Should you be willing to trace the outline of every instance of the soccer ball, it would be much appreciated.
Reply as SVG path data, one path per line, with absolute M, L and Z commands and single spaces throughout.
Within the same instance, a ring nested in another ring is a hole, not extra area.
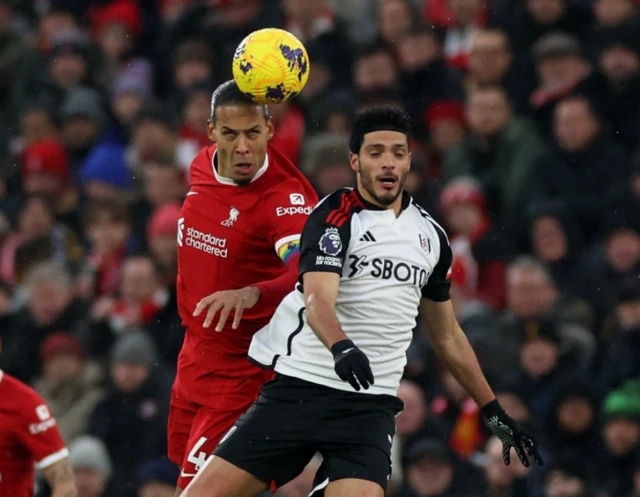
M 292 34 L 285 30 L 274 28 L 268 28 L 255 31 L 247 36 L 239 45 L 234 54 L 232 67 L 234 80 L 241 91 L 258 104 L 280 103 L 285 102 L 293 98 L 301 92 L 308 79 L 310 67 L 308 55 L 304 45 Z

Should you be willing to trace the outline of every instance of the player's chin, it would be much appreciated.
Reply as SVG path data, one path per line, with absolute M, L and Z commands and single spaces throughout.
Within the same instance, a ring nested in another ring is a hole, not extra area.
M 377 188 L 377 199 L 380 204 L 385 205 L 389 205 L 393 203 L 397 199 L 401 192 L 401 188 L 400 184 L 396 182 L 392 189 L 381 187 Z
M 243 165 L 241 166 L 234 166 L 232 180 L 238 184 L 248 184 L 254 177 L 257 171 L 257 167 L 254 165 Z

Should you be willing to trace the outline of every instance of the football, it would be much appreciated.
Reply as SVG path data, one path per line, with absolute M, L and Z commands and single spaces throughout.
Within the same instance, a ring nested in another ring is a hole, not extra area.
M 240 90 L 257 103 L 264 104 L 285 102 L 293 98 L 301 92 L 308 80 L 310 68 L 308 55 L 305 47 L 294 35 L 287 31 L 275 28 L 267 28 L 252 32 L 240 43 L 235 52 L 233 60 L 233 77 Z

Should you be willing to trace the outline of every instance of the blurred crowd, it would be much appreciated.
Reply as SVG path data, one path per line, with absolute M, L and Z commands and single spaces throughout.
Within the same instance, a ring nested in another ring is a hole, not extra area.
M 543 468 L 526 469 L 513 457 L 510 467 L 502 464 L 501 444 L 487 433 L 476 405 L 439 363 L 418 324 L 400 392 L 406 410 L 399 415 L 390 496 L 405 497 L 640 497 L 640 1 L 634 0 L 29 0 L 0 0 L 0 368 L 35 387 L 49 403 L 69 448 L 81 497 L 172 497 L 178 469 L 165 459 L 169 395 L 183 334 L 175 298 L 177 219 L 188 184 L 188 165 L 199 149 L 205 145 L 212 89 L 231 77 L 231 56 L 247 33 L 262 27 L 285 27 L 306 43 L 312 68 L 306 90 L 292 102 L 270 107 L 277 129 L 273 144 L 307 174 L 321 196 L 355 181 L 348 162 L 347 141 L 354 114 L 363 106 L 385 102 L 403 106 L 413 122 L 412 163 L 405 188 L 448 229 L 454 257 L 451 295 L 455 312 L 507 412 L 539 436 L 546 463 Z M 318 461 L 314 460 L 300 478 L 278 492 L 283 497 L 307 496 Z

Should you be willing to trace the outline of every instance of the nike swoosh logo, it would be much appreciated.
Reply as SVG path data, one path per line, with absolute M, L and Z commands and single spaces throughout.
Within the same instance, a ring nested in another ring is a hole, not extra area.
M 345 350 L 341 353 L 343 354 L 346 354 L 353 350 L 355 350 L 355 348 L 349 348 Z
M 185 473 L 184 470 L 182 470 L 180 476 L 183 477 L 187 477 L 187 478 L 191 477 L 195 477 L 197 473 L 192 473 L 194 474 L 189 473 Z
M 197 192 L 189 192 L 188 191 L 187 196 L 193 195 L 197 195 L 199 193 Z

